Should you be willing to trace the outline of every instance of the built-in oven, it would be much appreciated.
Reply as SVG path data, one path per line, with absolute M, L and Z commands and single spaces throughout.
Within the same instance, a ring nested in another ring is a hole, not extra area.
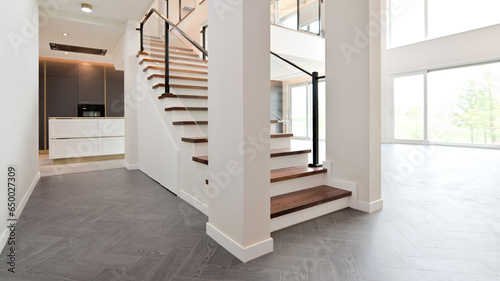
M 105 117 L 105 107 L 104 105 L 96 104 L 79 104 L 78 107 L 78 117 Z

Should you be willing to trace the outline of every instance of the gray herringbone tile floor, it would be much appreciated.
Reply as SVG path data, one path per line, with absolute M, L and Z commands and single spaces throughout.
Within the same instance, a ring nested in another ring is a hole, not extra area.
M 41 178 L 19 221 L 18 228 L 17 274 L 7 273 L 5 250 L 0 257 L 0 280 L 162 280 L 169 281 L 222 280 L 249 280 L 253 281 L 276 280 L 333 280 L 340 281 L 361 280 L 422 281 L 500 281 L 500 151 L 443 147 L 427 147 L 403 145 L 383 145 L 383 193 L 385 209 L 372 215 L 350 209 L 344 210 L 273 233 L 275 252 L 245 264 L 241 263 L 205 234 L 206 217 L 138 171 L 120 169 Z

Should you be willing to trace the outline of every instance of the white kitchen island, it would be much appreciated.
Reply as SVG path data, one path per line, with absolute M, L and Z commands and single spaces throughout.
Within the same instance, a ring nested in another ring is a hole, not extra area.
M 56 159 L 82 157 L 99 156 L 123 154 L 125 149 L 124 138 L 125 133 L 124 124 L 124 118 L 84 118 L 49 118 L 49 159 Z

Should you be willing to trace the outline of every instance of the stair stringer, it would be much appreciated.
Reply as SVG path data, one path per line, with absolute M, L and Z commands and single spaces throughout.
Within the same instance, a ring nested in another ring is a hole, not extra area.
M 178 195 L 178 168 L 177 164 L 180 152 L 176 141 L 168 131 L 167 127 L 161 115 L 156 108 L 155 101 L 147 87 L 143 81 L 141 73 L 137 78 L 138 89 L 137 93 L 141 93 L 141 97 L 137 99 L 136 103 L 137 107 L 137 116 L 138 149 L 139 169 L 167 189 Z
M 164 143 L 163 146 L 175 146 L 177 151 L 177 157 L 166 160 L 168 164 L 163 164 L 165 173 L 170 172 L 165 169 L 170 169 L 175 166 L 176 176 L 176 188 L 171 189 L 164 185 L 168 189 L 176 194 L 194 207 L 208 215 L 208 200 L 204 194 L 206 171 L 198 166 L 192 159 L 196 152 L 199 148 L 200 144 L 195 144 L 182 142 L 183 134 L 185 130 L 173 125 L 173 114 L 165 111 L 165 102 L 158 100 L 159 93 L 152 88 L 153 81 L 147 81 L 147 73 L 142 73 L 137 77 L 142 88 L 147 89 L 148 100 L 153 106 L 153 110 L 158 118 L 161 120 L 161 126 L 155 126 L 155 130 L 162 130 L 158 134 L 160 135 L 164 133 L 169 135 L 171 143 Z M 176 106 L 184 106 L 181 99 L 172 99 Z M 156 178 L 151 177 L 159 182 Z M 158 156 L 153 157 L 158 159 Z

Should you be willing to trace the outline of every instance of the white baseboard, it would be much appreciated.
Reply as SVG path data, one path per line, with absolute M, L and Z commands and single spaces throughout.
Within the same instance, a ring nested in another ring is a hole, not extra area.
M 138 163 L 134 164 L 130 164 L 124 160 L 124 165 L 126 169 L 131 170 L 137 170 L 139 169 L 139 165 Z
M 17 205 L 15 217 L 18 218 L 20 217 L 31 195 L 39 180 L 41 176 L 40 170 L 36 175 L 27 191 L 25 195 Z M 7 243 L 8 238 L 10 234 L 10 233 L 9 229 L 5 228 L 0 238 L 0 252 L 1 252 Z
M 357 201 L 357 208 L 355 209 L 369 213 L 373 213 L 374 212 L 382 209 L 383 207 L 383 201 L 384 200 L 380 199 L 369 203 L 361 201 Z
M 209 212 L 209 207 L 204 203 L 200 201 L 196 198 L 189 194 L 181 190 L 180 191 L 178 195 L 179 197 L 197 209 L 201 212 L 208 216 Z
M 271 232 L 293 225 L 309 220 L 322 216 L 336 211 L 347 208 L 349 203 L 349 197 L 345 197 L 340 199 L 319 205 L 289 214 L 281 216 L 271 219 Z
M 273 239 L 269 238 L 261 242 L 252 245 L 247 247 L 242 246 L 236 242 L 216 228 L 209 223 L 207 223 L 207 234 L 232 254 L 240 260 L 245 263 L 273 251 Z
M 24 197 L 18 205 L 16 212 L 16 218 L 19 218 L 27 203 L 31 195 L 39 180 L 41 176 L 40 170 L 36 175 L 29 188 Z
M 10 234 L 10 230 L 5 226 L 5 228 L 0 238 L 0 249 L 2 252 L 7 243 L 8 238 Z
M 352 195 L 349 199 L 349 207 L 355 209 L 357 209 L 357 184 L 340 180 L 334 179 L 333 179 L 329 177 L 328 180 L 327 185 L 341 189 L 351 191 Z

